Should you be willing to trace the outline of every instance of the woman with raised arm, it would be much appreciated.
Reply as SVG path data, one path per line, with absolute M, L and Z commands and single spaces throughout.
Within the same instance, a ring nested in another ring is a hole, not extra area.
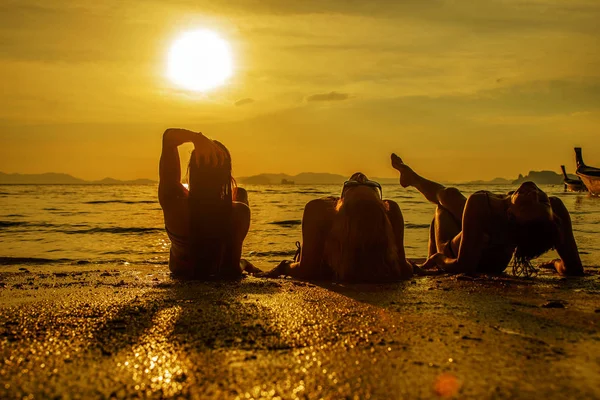
M 379 183 L 369 180 L 363 173 L 356 173 L 344 184 L 340 197 L 330 197 L 312 200 L 306 204 L 302 219 L 302 245 L 298 262 L 283 261 L 272 270 L 260 275 L 272 277 L 287 275 L 301 279 L 328 280 L 355 282 L 390 282 L 412 277 L 412 268 L 405 258 L 404 243 L 404 220 L 397 202 L 382 199 L 382 191 Z
M 400 184 L 404 187 L 412 186 L 424 195 L 426 199 L 437 205 L 430 229 L 429 248 L 429 257 L 422 268 L 436 268 L 440 270 L 453 273 L 502 273 L 513 258 L 513 273 L 529 275 L 534 269 L 529 261 L 554 248 L 560 258 L 545 264 L 545 267 L 552 268 L 561 275 L 583 275 L 583 269 L 572 229 L 570 216 L 561 199 L 547 195 L 532 182 L 525 182 L 516 190 L 505 195 L 497 195 L 487 191 L 478 191 L 466 198 L 458 189 L 444 186 L 419 176 L 395 154 L 391 154 L 392 166 L 400 172 Z
M 158 196 L 164 215 L 166 231 L 171 242 L 169 268 L 174 275 L 185 278 L 202 279 L 211 277 L 222 278 L 235 278 L 240 276 L 242 272 L 240 261 L 243 241 L 248 231 L 250 223 L 250 211 L 246 190 L 237 187 L 231 175 L 232 166 L 229 152 L 225 146 L 219 142 L 205 137 L 202 133 L 181 129 L 167 129 L 163 135 L 162 152 L 159 167 L 159 181 Z M 178 147 L 185 143 L 193 143 L 194 147 L 188 165 L 188 186 L 181 184 L 181 171 Z

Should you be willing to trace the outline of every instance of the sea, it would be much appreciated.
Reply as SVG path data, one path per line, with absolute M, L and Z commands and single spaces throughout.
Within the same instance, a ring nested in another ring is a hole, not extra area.
M 75 268 L 83 264 L 116 265 L 148 264 L 167 270 L 170 243 L 165 231 L 162 211 L 157 198 L 157 185 L 0 185 L 0 271 L 10 265 L 27 265 L 34 268 L 51 269 L 53 265 L 70 264 Z M 282 260 L 292 258 L 296 250 L 295 242 L 301 240 L 301 219 L 305 204 L 312 199 L 340 194 L 341 185 L 241 185 L 248 191 L 252 213 L 251 227 L 244 243 L 243 256 L 261 269 L 269 269 Z M 600 198 L 584 193 L 565 192 L 562 185 L 541 185 L 548 194 L 561 198 L 570 212 L 575 236 L 584 266 L 594 268 L 600 266 Z M 405 247 L 408 258 L 422 258 L 427 256 L 428 229 L 436 206 L 424 200 L 422 195 L 412 188 L 406 189 L 398 185 L 383 185 L 384 198 L 395 200 L 401 207 L 405 220 Z M 499 185 L 454 185 L 466 195 L 484 189 L 504 194 L 515 187 Z M 556 252 L 548 252 L 541 260 L 556 258 Z

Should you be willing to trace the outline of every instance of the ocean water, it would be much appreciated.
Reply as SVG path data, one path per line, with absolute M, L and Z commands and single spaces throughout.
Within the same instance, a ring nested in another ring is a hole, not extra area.
M 109 264 L 156 264 L 157 268 L 167 268 L 170 243 L 165 232 L 162 212 L 158 202 L 156 185 L 123 186 L 117 185 L 0 185 L 0 265 L 27 264 L 49 269 L 53 264 L 82 264 L 86 263 Z M 265 270 L 281 260 L 291 258 L 295 252 L 295 242 L 301 239 L 301 219 L 304 206 L 309 200 L 330 195 L 339 195 L 341 185 L 244 185 L 249 193 L 252 216 L 251 227 L 244 245 L 243 256 Z M 549 194 L 560 197 L 570 211 L 576 240 L 585 266 L 597 267 L 600 263 L 600 199 L 586 194 L 564 192 L 562 185 L 541 187 Z M 405 189 L 397 185 L 383 185 L 384 197 L 398 202 L 405 217 L 405 246 L 408 257 L 425 257 L 427 252 L 428 229 L 435 207 L 429 203 L 414 189 Z M 467 195 L 482 189 L 503 193 L 515 188 L 506 186 L 455 185 Z M 541 258 L 548 259 L 557 257 L 553 251 Z

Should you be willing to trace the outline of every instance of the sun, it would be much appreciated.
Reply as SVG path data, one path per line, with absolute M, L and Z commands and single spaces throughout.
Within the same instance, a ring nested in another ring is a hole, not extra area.
M 214 32 L 209 30 L 197 30 L 183 33 L 171 46 L 168 57 L 168 68 L 167 75 L 172 82 L 186 89 L 201 92 L 213 89 L 225 83 L 232 74 L 233 70 L 233 63 L 229 44 Z

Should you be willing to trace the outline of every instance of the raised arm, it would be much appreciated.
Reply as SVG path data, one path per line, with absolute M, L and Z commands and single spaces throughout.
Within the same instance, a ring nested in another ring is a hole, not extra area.
M 188 142 L 192 142 L 194 138 L 198 133 L 183 129 L 173 128 L 169 128 L 163 133 L 162 147 L 162 151 L 159 164 L 159 198 L 161 202 L 171 193 L 175 190 L 178 190 L 181 185 L 181 173 L 180 160 L 178 150 L 178 146 Z
M 178 146 L 190 142 L 194 144 L 197 161 L 201 160 L 213 165 L 223 161 L 224 155 L 222 151 L 215 145 L 213 141 L 205 137 L 202 133 L 178 128 L 169 128 L 164 132 L 162 150 L 159 166 L 159 200 L 161 204 L 174 193 L 179 193 L 182 188 L 181 183 L 181 170 Z
M 555 244 L 555 248 L 560 258 L 561 259 L 553 261 L 554 267 L 559 274 L 577 276 L 583 275 L 583 268 L 575 240 L 573 233 L 570 215 L 563 202 L 558 197 L 549 197 L 553 211 L 560 219 L 560 240 Z

